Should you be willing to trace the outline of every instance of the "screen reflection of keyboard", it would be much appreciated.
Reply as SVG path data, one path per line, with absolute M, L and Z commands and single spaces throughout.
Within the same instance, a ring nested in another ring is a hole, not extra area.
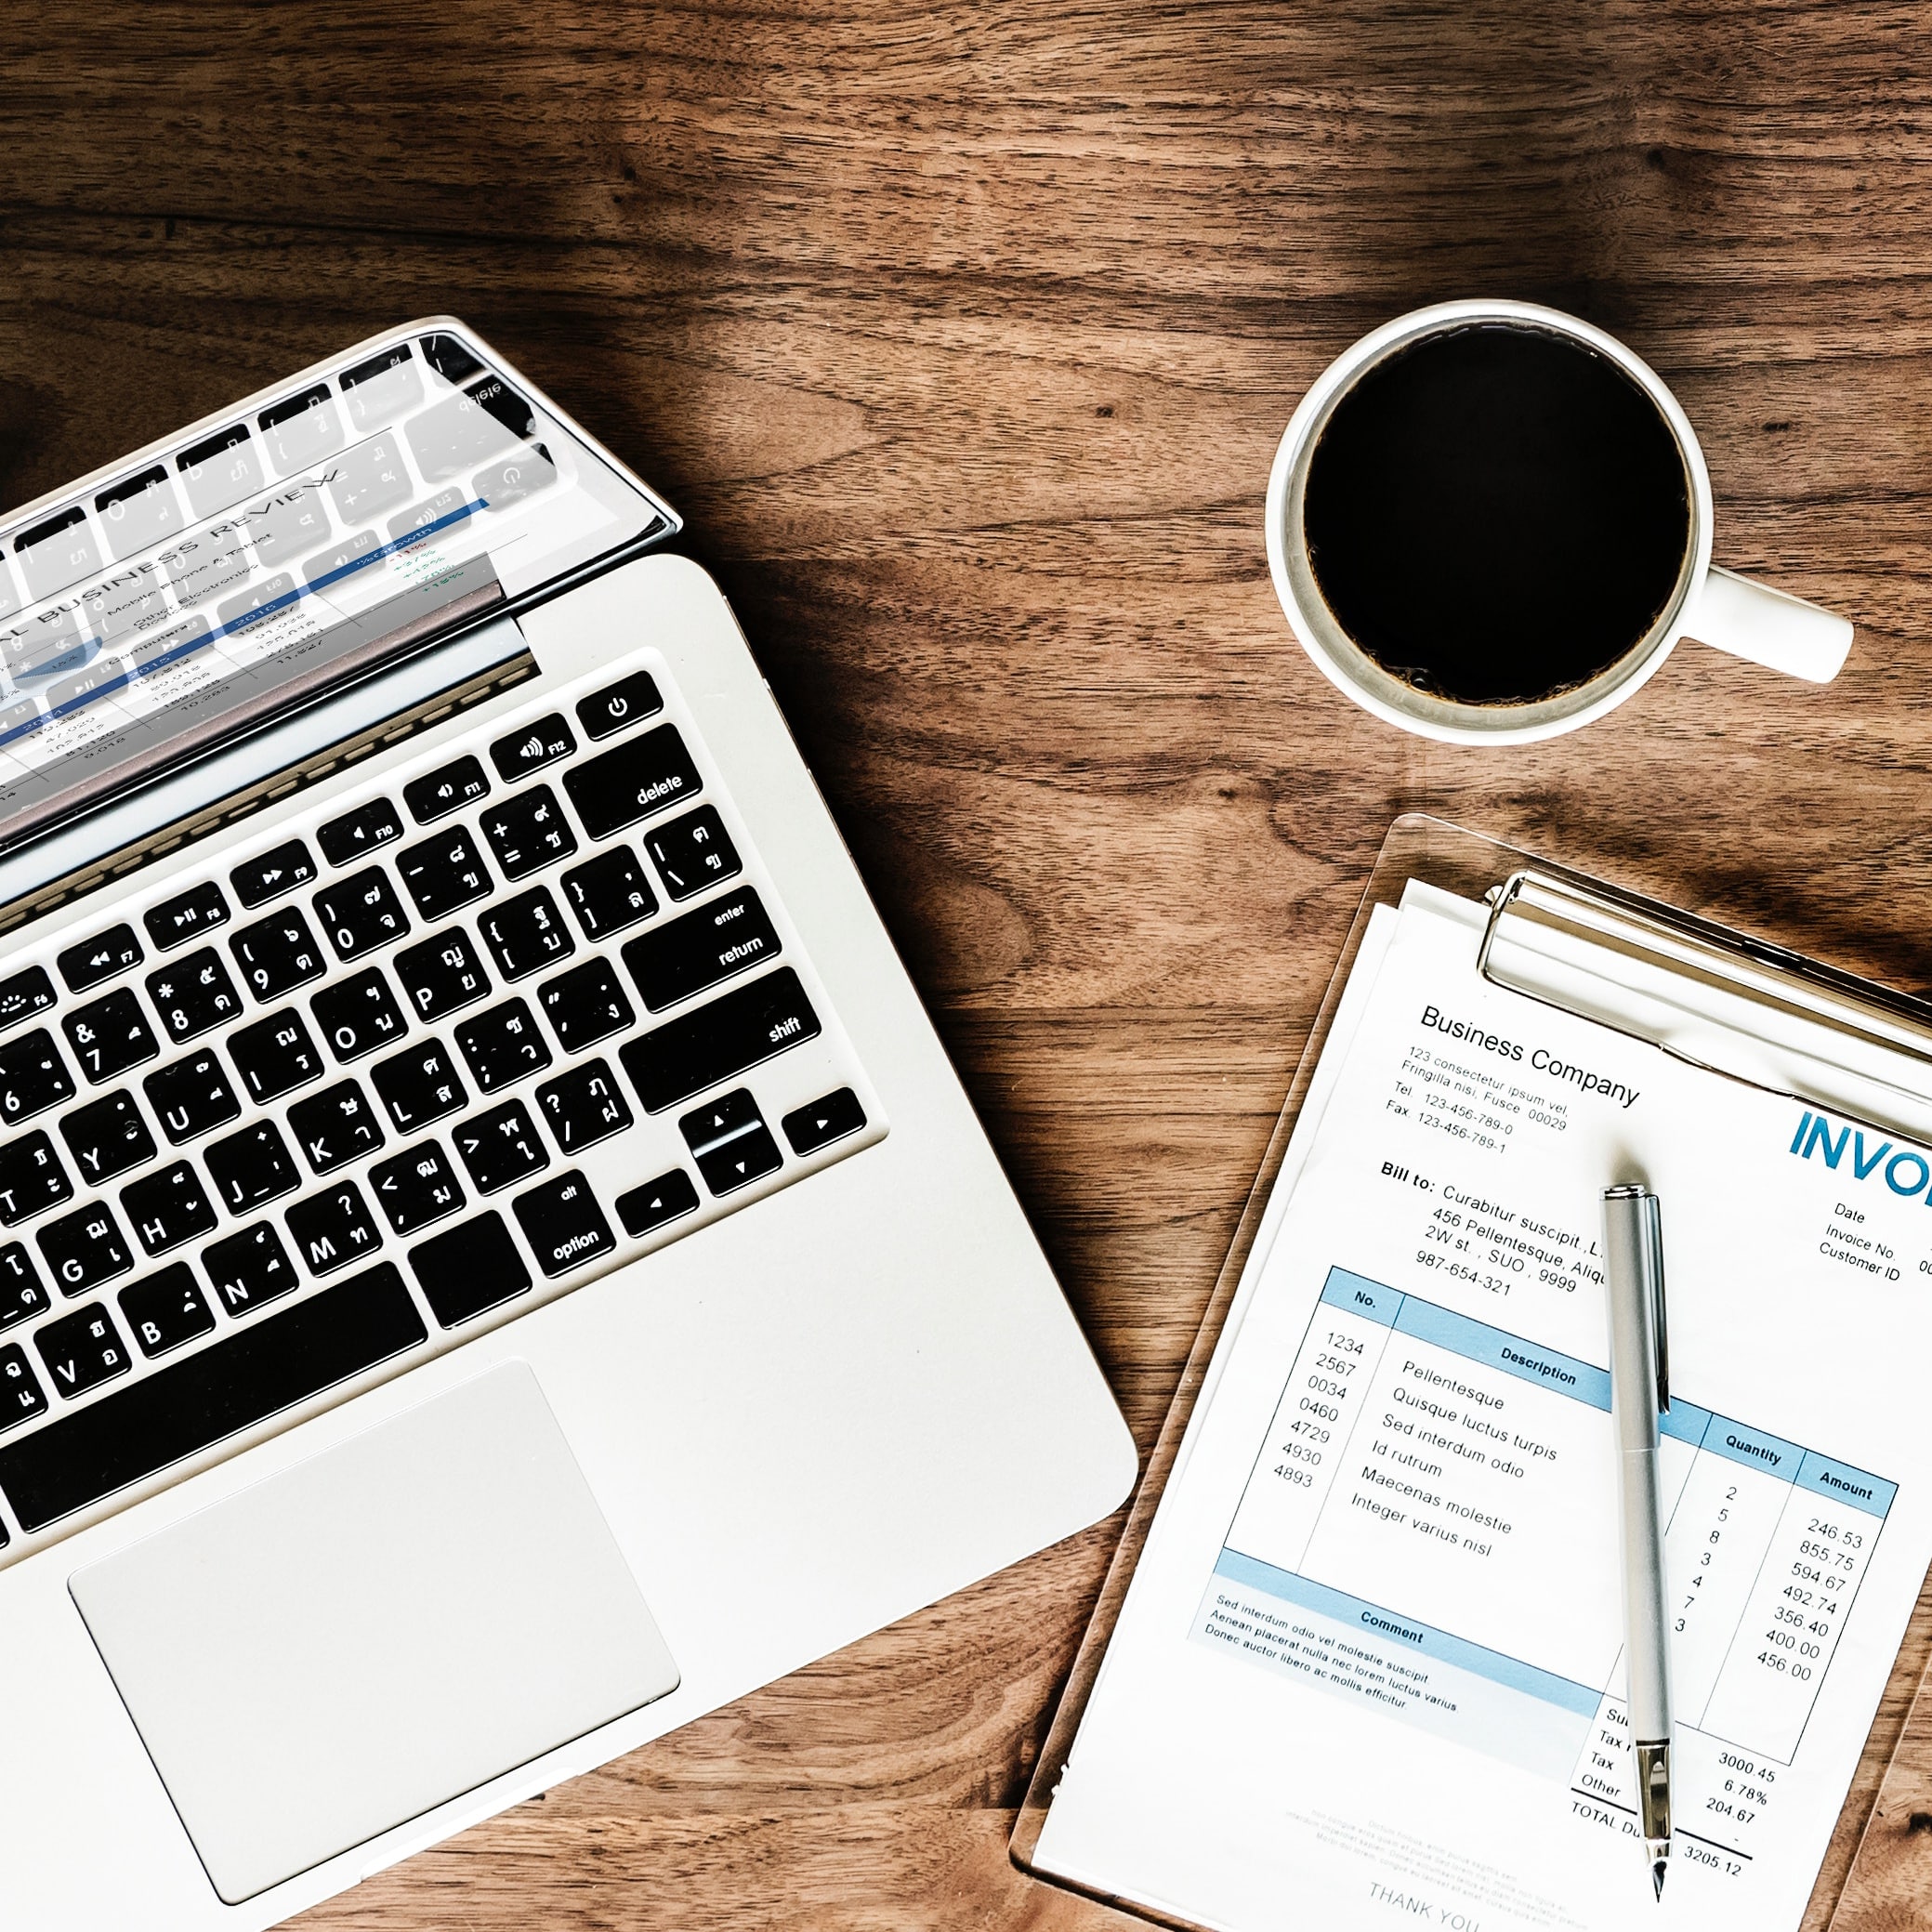
M 292 837 L 268 832 L 201 879 L 127 894 L 39 963 L 0 970 L 0 1229 L 20 1231 L 0 1249 L 0 1493 L 28 1536 L 389 1364 L 401 1368 L 876 1137 L 851 1064 L 729 825 L 651 669 L 621 670 L 541 702 L 515 727 L 479 727 L 473 749 L 443 745 Z

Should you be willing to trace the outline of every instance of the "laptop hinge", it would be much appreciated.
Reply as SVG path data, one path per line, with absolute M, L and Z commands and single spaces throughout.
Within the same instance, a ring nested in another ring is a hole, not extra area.
M 381 672 L 46 835 L 0 859 L 0 932 L 9 931 L 338 771 L 349 765 L 535 675 L 537 665 L 514 618 L 506 616 Z

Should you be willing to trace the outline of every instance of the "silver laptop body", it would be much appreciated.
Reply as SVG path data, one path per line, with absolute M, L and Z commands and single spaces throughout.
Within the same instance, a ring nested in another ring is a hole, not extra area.
M 28 507 L 0 525 L 0 1913 L 8 1926 L 184 1932 L 271 1925 L 470 1823 L 640 1743 L 1105 1516 L 1133 1482 L 1134 1446 L 719 591 L 696 565 L 661 550 L 676 514 L 461 323 L 438 317 L 380 335 Z

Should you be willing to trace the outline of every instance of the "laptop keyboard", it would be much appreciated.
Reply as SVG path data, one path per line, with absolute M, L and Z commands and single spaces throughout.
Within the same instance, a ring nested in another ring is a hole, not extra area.
M 131 1495 L 440 1351 L 867 1145 L 884 1131 L 877 1105 L 660 663 L 639 659 L 531 700 L 526 712 L 369 780 L 367 795 L 303 812 L 298 799 L 207 874 L 92 898 L 93 924 L 14 953 L 0 972 L 0 1547 L 20 1556 L 81 1513 Z

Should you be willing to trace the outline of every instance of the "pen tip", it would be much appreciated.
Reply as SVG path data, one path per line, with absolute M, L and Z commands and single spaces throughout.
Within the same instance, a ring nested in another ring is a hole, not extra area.
M 1654 1861 L 1652 1872 L 1655 1894 L 1660 1902 L 1667 1866 L 1666 1860 L 1663 1858 L 1659 1858 Z

